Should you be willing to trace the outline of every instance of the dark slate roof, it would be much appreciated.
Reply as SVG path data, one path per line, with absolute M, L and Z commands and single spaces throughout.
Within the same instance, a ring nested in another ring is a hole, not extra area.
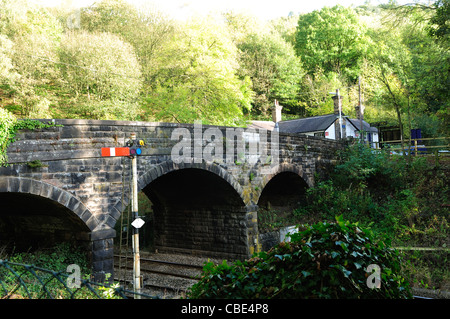
M 320 131 L 325 131 L 329 126 L 333 124 L 338 117 L 338 115 L 332 114 L 328 114 L 330 115 L 325 115 L 299 119 L 283 121 L 278 122 L 279 132 L 292 133 L 300 133 Z
M 378 129 L 375 127 L 371 127 L 370 124 L 363 120 L 363 131 L 370 132 L 378 132 Z M 349 119 L 350 121 L 357 129 L 359 131 L 361 127 L 360 126 L 360 120 L 358 119 Z

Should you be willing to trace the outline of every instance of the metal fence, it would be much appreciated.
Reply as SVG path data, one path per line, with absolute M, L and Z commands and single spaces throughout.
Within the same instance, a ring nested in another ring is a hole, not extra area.
M 103 284 L 80 278 L 75 283 L 73 277 L 62 271 L 58 272 L 32 265 L 12 262 L 0 259 L 0 299 L 158 299 L 158 297 L 149 295 L 142 293 L 138 293 L 124 289 L 117 284 Z

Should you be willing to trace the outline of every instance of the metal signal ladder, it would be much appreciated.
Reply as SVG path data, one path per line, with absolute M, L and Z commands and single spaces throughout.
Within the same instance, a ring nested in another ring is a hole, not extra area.
M 117 277 L 120 284 L 125 287 L 127 278 L 127 264 L 130 251 L 129 248 L 129 233 L 131 214 L 131 205 L 129 205 L 125 213 L 124 208 L 124 203 L 125 183 L 125 166 L 124 159 L 122 156 L 122 166 L 123 170 L 122 175 L 122 210 L 120 226 L 120 231 L 119 254 L 119 273 Z M 131 190 L 131 185 L 132 184 L 128 183 L 128 198 L 130 198 Z

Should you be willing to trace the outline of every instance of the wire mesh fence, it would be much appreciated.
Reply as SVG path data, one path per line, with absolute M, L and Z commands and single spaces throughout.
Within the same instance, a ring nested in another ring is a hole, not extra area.
M 0 299 L 133 299 L 137 298 L 142 299 L 158 299 L 158 297 L 125 289 L 116 284 L 107 284 L 97 283 L 87 279 L 77 278 L 62 271 L 58 272 L 33 265 L 12 262 L 0 259 Z

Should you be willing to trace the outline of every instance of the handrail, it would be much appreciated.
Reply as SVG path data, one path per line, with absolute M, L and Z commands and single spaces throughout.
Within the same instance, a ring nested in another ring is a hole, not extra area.
M 420 155 L 417 153 L 424 153 L 428 151 L 432 151 L 432 149 L 450 149 L 450 143 L 442 145 L 427 145 L 421 144 L 425 141 L 444 140 L 449 140 L 450 137 L 436 137 L 432 138 L 407 138 L 403 140 L 398 140 L 382 141 L 376 142 L 378 150 L 381 145 L 385 145 L 389 145 L 389 150 L 392 151 L 410 151 L 415 156 Z M 393 147 L 388 144 L 391 144 L 396 147 Z M 403 142 L 402 146 L 398 145 Z M 433 152 L 437 153 L 437 150 Z M 420 140 L 420 145 L 418 144 Z
M 408 142 L 410 139 L 411 141 L 418 140 L 422 140 L 420 141 L 429 140 L 435 140 L 446 139 L 450 139 L 450 137 L 439 137 L 437 138 L 417 138 L 411 139 L 407 138 L 403 140 L 404 142 Z M 389 141 L 380 141 L 377 143 L 384 143 L 382 144 L 391 143 L 398 143 L 402 142 L 402 140 L 391 140 Z

